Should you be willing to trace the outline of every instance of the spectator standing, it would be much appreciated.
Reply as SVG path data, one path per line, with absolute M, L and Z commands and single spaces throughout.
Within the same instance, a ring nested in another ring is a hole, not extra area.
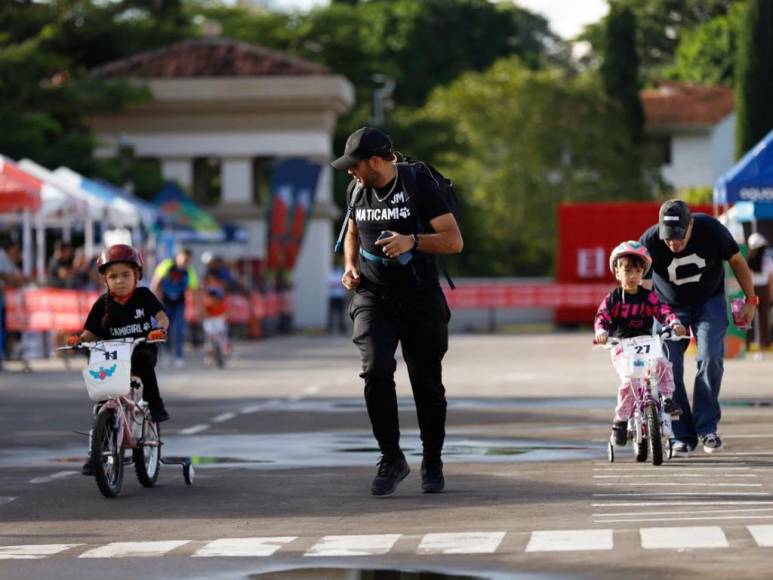
M 716 219 L 705 214 L 691 214 L 687 204 L 680 200 L 670 200 L 662 204 L 659 213 L 659 221 L 642 234 L 640 242 L 647 247 L 653 261 L 648 287 L 652 286 L 662 301 L 669 305 L 682 324 L 692 330 L 697 342 L 697 370 L 693 392 L 693 408 L 689 405 L 684 382 L 684 353 L 688 344 L 678 343 L 668 348 L 668 358 L 672 364 L 675 384 L 674 403 L 684 411 L 681 420 L 674 422 L 674 451 L 680 454 L 689 454 L 701 440 L 705 452 L 712 453 L 722 448 L 723 444 L 716 430 L 721 417 L 719 395 L 724 369 L 724 340 L 728 326 L 727 307 L 724 283 L 724 261 L 728 262 L 746 296 L 746 302 L 742 314 L 746 322 L 751 322 L 759 300 L 754 292 L 751 272 L 730 232 Z
M 750 330 L 746 340 L 748 346 L 755 337 L 761 351 L 769 350 L 770 344 L 770 317 L 771 297 L 773 293 L 773 258 L 770 254 L 768 240 L 760 234 L 755 232 L 750 235 L 747 241 L 749 252 L 747 261 L 751 270 L 755 293 L 759 298 L 758 318 L 755 322 L 754 329 Z
M 5 289 L 21 287 L 24 283 L 24 277 L 18 265 L 21 257 L 21 248 L 16 241 L 11 240 L 6 242 L 0 252 L 0 370 L 4 361 L 9 337 L 5 325 Z
M 186 291 L 198 289 L 198 281 L 196 272 L 191 263 L 191 252 L 187 249 L 181 249 L 176 252 L 174 259 L 165 259 L 157 266 L 150 284 L 150 288 L 160 299 L 164 306 L 170 321 L 168 345 L 169 352 L 174 354 L 176 368 L 183 368 L 185 364 L 184 353 L 184 347 L 186 323 L 185 315 L 186 305 Z
M 418 170 L 410 177 L 405 171 L 414 171 L 413 167 L 395 163 L 396 157 L 390 138 L 380 130 L 366 127 L 356 131 L 347 138 L 344 155 L 331 163 L 335 169 L 344 170 L 353 178 L 347 193 L 349 207 L 353 208 L 344 240 L 344 287 L 355 291 L 348 311 L 354 322 L 353 339 L 360 352 L 367 410 L 382 455 L 370 492 L 378 496 L 391 494 L 410 471 L 401 447 L 394 373 L 396 369 L 395 352 L 399 342 L 407 366 L 416 406 L 423 449 L 421 490 L 428 493 L 441 492 L 444 488 L 441 454 L 444 441 L 447 403 L 442 378 L 442 360 L 447 350 L 450 312 L 439 284 L 434 255 L 459 253 L 462 249 L 462 237 L 454 216 L 436 182 L 428 172 Z M 408 193 L 404 181 L 406 177 L 415 178 L 415 191 Z

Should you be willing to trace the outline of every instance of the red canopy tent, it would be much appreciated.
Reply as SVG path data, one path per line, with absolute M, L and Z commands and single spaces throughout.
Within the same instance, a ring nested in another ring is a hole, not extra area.
M 32 269 L 32 213 L 39 213 L 41 209 L 41 191 L 43 182 L 24 172 L 13 163 L 4 158 L 0 157 L 0 214 L 14 214 L 18 212 L 22 213 L 21 219 L 23 226 L 22 244 L 23 250 L 23 269 L 25 276 L 29 276 Z

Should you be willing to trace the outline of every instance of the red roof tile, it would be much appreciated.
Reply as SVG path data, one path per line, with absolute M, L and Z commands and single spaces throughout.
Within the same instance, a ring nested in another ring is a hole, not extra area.
M 657 88 L 642 91 L 641 96 L 646 118 L 647 128 L 673 127 L 697 127 L 713 125 L 733 111 L 734 107 L 734 97 L 732 89 L 722 86 L 696 85 L 674 82 L 659 82 Z
M 150 51 L 139 53 L 127 58 L 98 67 L 90 71 L 93 78 L 122 78 L 126 77 L 159 78 L 230 77 L 245 77 L 283 75 L 293 76 L 329 74 L 329 70 L 324 66 L 299 59 L 259 46 L 221 38 L 207 38 L 185 41 Z

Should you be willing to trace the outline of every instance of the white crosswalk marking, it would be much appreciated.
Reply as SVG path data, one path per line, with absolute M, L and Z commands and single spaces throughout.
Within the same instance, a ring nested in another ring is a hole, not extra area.
M 283 546 L 297 539 L 297 536 L 287 537 L 263 537 L 219 539 L 211 542 L 193 554 L 193 557 L 267 557 L 272 555 Z
M 34 484 L 39 484 L 46 483 L 75 475 L 79 472 L 75 471 L 61 471 L 53 474 L 32 479 L 29 483 Z
M 152 557 L 161 556 L 172 550 L 189 543 L 188 539 L 183 541 L 160 541 L 138 542 L 119 542 L 111 543 L 88 551 L 78 556 L 81 558 L 107 558 L 130 557 Z
M 425 535 L 417 550 L 418 554 L 486 554 L 494 553 L 505 536 L 505 532 L 472 532 L 470 533 L 431 533 Z
M 746 527 L 753 537 L 758 546 L 763 547 L 773 547 L 773 525 L 751 525 Z
M 304 556 L 346 556 L 379 555 L 388 553 L 399 538 L 401 534 L 388 534 L 384 535 L 357 535 L 325 536 L 304 554 Z
M 561 551 L 602 550 L 611 550 L 613 546 L 613 531 L 609 529 L 591 529 L 589 530 L 571 530 L 537 531 L 532 532 L 529 542 L 526 548 L 526 552 Z
M 0 560 L 19 559 L 41 559 L 64 551 L 74 547 L 80 546 L 82 544 L 49 544 L 47 545 L 30 545 L 4 546 L 0 547 Z
M 16 497 L 6 496 L 0 496 L 0 505 L 1 505 L 12 502 L 16 499 Z
M 644 549 L 674 549 L 697 548 L 725 548 L 729 547 L 725 534 L 720 527 L 712 526 L 705 527 L 674 527 L 644 528 L 640 528 L 641 544 Z

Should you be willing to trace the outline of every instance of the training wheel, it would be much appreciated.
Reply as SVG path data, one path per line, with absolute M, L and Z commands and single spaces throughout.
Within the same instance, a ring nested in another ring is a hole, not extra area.
M 188 462 L 183 464 L 183 475 L 186 485 L 192 485 L 195 476 L 195 472 L 194 468 L 192 464 Z
M 608 459 L 610 463 L 613 463 L 615 458 L 615 453 L 614 446 L 611 442 L 607 442 L 607 453 Z

